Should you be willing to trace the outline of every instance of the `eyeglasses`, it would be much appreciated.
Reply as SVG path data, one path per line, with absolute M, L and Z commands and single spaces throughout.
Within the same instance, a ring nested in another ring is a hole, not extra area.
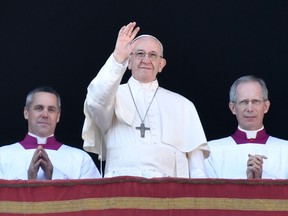
M 135 55 L 137 59 L 142 60 L 144 59 L 147 54 L 148 56 L 148 58 L 152 61 L 154 61 L 158 59 L 159 58 L 163 58 L 162 56 L 157 54 L 156 52 L 152 51 L 148 53 L 147 53 L 143 51 L 139 51 L 131 53 L 131 55 L 133 54 Z
M 244 107 L 249 106 L 247 105 L 251 102 L 252 105 L 257 106 L 261 104 L 261 103 L 265 101 L 262 100 L 254 99 L 250 100 L 244 100 L 237 102 L 236 102 L 240 107 Z

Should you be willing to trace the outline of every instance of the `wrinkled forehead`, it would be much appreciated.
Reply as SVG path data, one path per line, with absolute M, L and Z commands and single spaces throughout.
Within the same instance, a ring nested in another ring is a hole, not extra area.
M 150 38 L 157 42 L 158 43 L 160 47 L 160 50 L 163 54 L 163 46 L 161 42 L 155 37 L 151 35 L 145 34 L 143 35 L 141 35 L 135 38 L 132 42 L 133 43 L 138 40 L 141 39 L 146 38 Z
M 263 96 L 263 92 L 261 86 L 258 82 L 254 81 L 246 81 L 248 82 L 243 82 L 239 84 L 238 83 L 237 90 L 236 94 L 238 99 L 243 98 L 262 98 Z
M 41 105 L 54 106 L 58 107 L 57 98 L 57 96 L 51 93 L 47 92 L 37 92 L 33 95 L 33 99 L 31 103 L 32 104 L 37 105 Z

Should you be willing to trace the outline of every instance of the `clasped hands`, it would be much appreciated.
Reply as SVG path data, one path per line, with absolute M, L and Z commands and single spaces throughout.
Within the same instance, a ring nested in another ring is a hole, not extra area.
M 43 147 L 42 145 L 39 145 L 35 151 L 31 160 L 28 170 L 28 180 L 35 179 L 37 179 L 37 175 L 40 167 L 43 170 L 44 174 L 46 180 L 52 180 L 53 166 L 49 158 L 47 153 Z
M 263 155 L 253 155 L 249 154 L 248 156 L 247 167 L 246 173 L 247 177 L 247 179 L 253 179 L 262 178 L 263 164 L 263 159 L 267 159 L 267 157 Z

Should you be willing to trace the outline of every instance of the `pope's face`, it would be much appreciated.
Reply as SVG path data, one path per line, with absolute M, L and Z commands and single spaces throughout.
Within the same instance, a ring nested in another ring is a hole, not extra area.
M 154 39 L 150 37 L 145 37 L 137 39 L 134 43 L 135 43 L 135 45 L 133 51 L 133 52 L 130 57 L 128 67 L 132 72 L 132 76 L 137 80 L 141 82 L 146 83 L 151 82 L 155 80 L 158 73 L 162 72 L 162 70 L 166 64 L 166 60 L 162 57 L 162 51 L 159 43 Z

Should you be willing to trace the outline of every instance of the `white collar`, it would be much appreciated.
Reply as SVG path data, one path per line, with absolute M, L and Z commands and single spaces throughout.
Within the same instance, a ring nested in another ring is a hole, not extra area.
M 260 131 L 264 129 L 264 127 L 263 125 L 260 129 L 256 130 L 245 130 L 239 127 L 241 126 L 238 126 L 238 128 L 238 129 L 243 132 L 245 132 L 248 139 L 252 139 L 251 138 L 255 139 L 257 135 L 258 131 Z
M 29 135 L 36 138 L 37 139 L 37 143 L 40 144 L 46 144 L 47 140 L 48 137 L 51 137 L 55 135 L 53 134 L 51 135 L 47 137 L 41 137 L 31 133 L 32 132 L 28 132 Z
M 140 82 L 131 76 L 129 80 L 128 81 L 128 82 L 132 89 L 152 89 L 150 90 L 155 91 L 158 87 L 159 86 L 158 81 L 157 79 L 153 81 L 148 83 L 144 83 Z

